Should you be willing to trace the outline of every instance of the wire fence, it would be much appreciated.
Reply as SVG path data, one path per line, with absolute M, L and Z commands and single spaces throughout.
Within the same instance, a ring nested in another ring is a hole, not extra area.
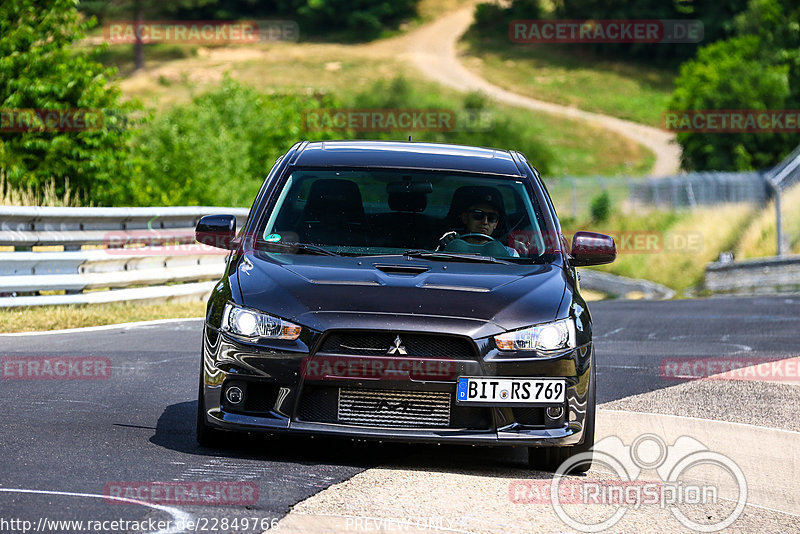
M 733 203 L 746 203 L 762 207 L 772 200 L 775 205 L 778 256 L 783 255 L 788 248 L 787 237 L 784 233 L 781 201 L 785 190 L 800 182 L 800 145 L 774 168 L 763 171 L 739 172 L 692 172 L 678 175 L 659 177 L 604 177 L 600 176 L 551 178 L 545 180 L 547 187 L 561 217 L 568 217 L 574 220 L 584 220 L 592 216 L 592 205 L 605 193 L 614 209 L 630 211 L 652 208 L 671 210 L 688 209 L 700 206 L 709 206 Z
M 762 173 L 758 172 L 724 173 L 720 172 L 698 172 L 657 178 L 605 177 L 575 177 L 547 179 L 546 184 L 558 211 L 563 216 L 579 219 L 589 216 L 593 200 L 603 192 L 607 193 L 613 206 L 635 211 L 639 208 L 655 208 L 673 210 L 729 203 L 748 203 L 761 206 L 770 198 L 770 191 Z

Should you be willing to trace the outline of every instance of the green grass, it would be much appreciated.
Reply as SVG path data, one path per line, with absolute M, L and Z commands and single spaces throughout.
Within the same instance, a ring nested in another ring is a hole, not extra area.
M 752 221 L 743 232 L 734 249 L 736 259 L 740 260 L 777 255 L 777 236 L 775 207 L 774 202 L 770 202 L 759 214 L 754 215 Z M 800 254 L 800 212 L 797 208 L 800 203 L 800 185 L 796 185 L 782 193 L 782 211 L 784 240 L 787 245 L 786 250 L 791 253 Z
M 172 60 L 189 58 L 197 55 L 198 49 L 197 45 L 156 43 L 145 45 L 145 53 L 146 67 L 150 68 Z M 96 59 L 105 65 L 117 67 L 120 75 L 126 76 L 131 74 L 134 70 L 134 44 L 116 44 L 102 47 L 97 53 Z M 79 44 L 75 48 L 86 50 L 95 48 L 91 45 Z
M 249 47 L 203 50 L 195 57 L 166 62 L 151 70 L 120 80 L 125 97 L 137 98 L 157 112 L 188 102 L 192 96 L 216 87 L 225 75 L 269 93 L 333 93 L 345 101 L 351 100 L 350 96 L 370 88 L 377 80 L 387 80 L 401 73 L 414 87 L 456 103 L 463 102 L 467 96 L 423 79 L 414 69 L 392 55 L 393 51 L 380 44 L 374 45 L 338 45 L 314 43 L 275 43 Z M 645 175 L 652 167 L 654 156 L 646 148 L 601 128 L 590 127 L 581 122 L 508 106 L 491 104 L 493 112 L 524 119 L 527 124 L 535 126 L 536 137 L 545 143 L 555 157 L 551 163 L 549 175 Z M 519 148 L 514 146 L 499 146 L 496 148 Z
M 673 79 L 676 73 L 639 64 L 599 58 L 590 50 L 579 45 L 562 45 L 548 44 L 520 45 L 509 42 L 507 37 L 479 37 L 469 31 L 462 43 L 465 65 L 493 83 L 511 91 L 533 98 L 605 114 L 653 126 L 659 126 L 673 89 Z
M 160 319 L 198 317 L 205 316 L 205 302 L 197 301 L 178 301 L 153 304 L 129 303 L 125 302 L 115 303 L 84 305 L 47 306 L 20 308 L 0 308 L 0 332 L 20 332 L 52 330 Z
M 614 263 L 596 269 L 623 276 L 651 280 L 676 290 L 679 296 L 685 296 L 687 291 L 697 288 L 703 282 L 706 265 L 718 258 L 720 252 L 732 250 L 752 218 L 753 207 L 741 204 L 724 205 L 677 212 L 659 211 L 628 213 L 618 210 L 605 223 L 595 223 L 588 220 L 571 221 L 566 218 L 565 234 L 580 230 L 596 231 L 613 235 L 617 241 L 618 255 Z M 648 246 L 648 238 L 654 246 Z

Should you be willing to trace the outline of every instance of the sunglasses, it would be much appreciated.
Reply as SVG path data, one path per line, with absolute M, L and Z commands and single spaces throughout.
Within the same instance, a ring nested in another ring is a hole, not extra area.
M 488 212 L 478 209 L 470 210 L 469 213 L 471 217 L 474 221 L 483 221 L 484 217 L 489 223 L 496 223 L 499 219 L 499 214 L 494 212 Z

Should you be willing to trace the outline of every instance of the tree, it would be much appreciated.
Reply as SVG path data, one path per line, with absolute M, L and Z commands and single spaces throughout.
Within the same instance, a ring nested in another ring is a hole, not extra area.
M 700 49 L 696 57 L 683 65 L 669 106 L 669 110 L 791 110 L 800 108 L 800 29 L 797 22 L 800 18 L 800 7 L 791 0 L 751 0 L 745 13 L 735 19 L 736 37 L 714 43 Z M 682 165 L 685 169 L 738 170 L 758 169 L 774 165 L 798 143 L 796 134 L 782 133 L 684 133 L 677 136 L 683 150 Z
M 127 173 L 128 157 L 127 141 L 132 132 L 124 127 L 125 118 L 133 106 L 119 104 L 119 90 L 108 83 L 114 71 L 103 66 L 86 53 L 72 50 L 70 44 L 82 38 L 88 23 L 82 21 L 74 0 L 4 0 L 0 5 L 0 108 L 4 125 L 0 132 L 0 169 L 12 187 L 41 187 L 51 181 L 55 182 L 57 193 L 62 194 L 67 181 L 84 199 L 91 188 L 94 197 L 101 200 L 112 194 Z M 61 126 L 49 127 L 41 124 L 42 111 L 37 114 L 30 110 L 50 110 L 57 116 L 74 119 L 82 116 L 96 121 L 94 127 L 72 121 L 72 128 Z M 38 119 L 24 128 L 15 128 L 16 116 Z
M 700 20 L 703 24 L 703 42 L 708 43 L 731 36 L 734 18 L 745 9 L 747 0 L 728 0 L 724 2 L 716 2 L 705 0 L 638 0 L 634 2 L 627 0 L 556 0 L 556 15 L 561 18 L 572 19 L 595 19 Z M 700 43 L 693 43 L 660 44 L 656 43 L 601 43 L 585 45 L 604 55 L 658 62 L 673 65 L 695 55 Z
M 112 18 L 121 17 L 127 17 L 125 22 L 132 22 L 135 28 L 150 21 L 173 15 L 177 12 L 199 8 L 209 4 L 215 4 L 219 0 L 172 0 L 168 2 L 161 0 L 113 0 L 100 6 L 95 2 L 90 2 L 85 12 L 98 15 L 107 22 Z M 137 30 L 133 33 L 135 37 L 134 48 L 134 70 L 144 69 L 145 61 L 145 44 L 142 39 L 142 32 Z

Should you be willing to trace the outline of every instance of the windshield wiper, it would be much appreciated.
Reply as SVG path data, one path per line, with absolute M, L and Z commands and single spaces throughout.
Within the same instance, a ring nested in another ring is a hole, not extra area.
M 275 250 L 275 249 L 284 250 L 293 253 L 305 253 L 321 255 L 336 256 L 341 256 L 337 253 L 316 245 L 304 243 L 290 243 L 268 242 L 262 242 L 258 244 L 263 248 Z
M 468 254 L 454 253 L 439 251 L 430 251 L 419 249 L 410 249 L 403 252 L 403 257 L 426 259 L 437 261 L 456 261 L 480 263 L 493 263 L 510 265 L 514 265 L 514 263 L 489 256 L 473 254 Z

